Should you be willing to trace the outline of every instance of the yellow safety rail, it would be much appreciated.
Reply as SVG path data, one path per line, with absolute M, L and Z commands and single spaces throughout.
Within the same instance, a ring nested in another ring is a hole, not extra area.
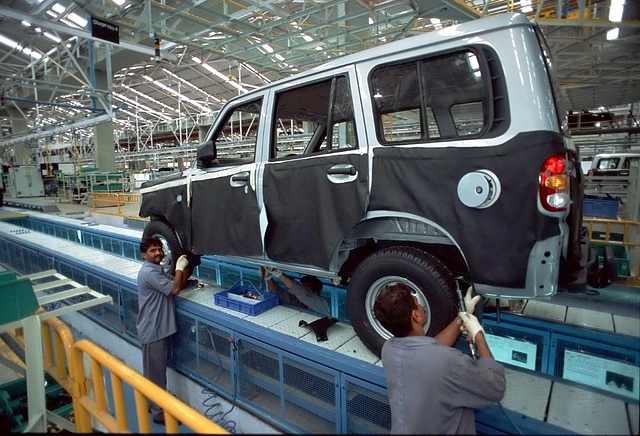
M 140 205 L 140 194 L 134 193 L 107 193 L 95 192 L 91 194 L 90 205 L 92 208 L 116 206 L 118 215 L 122 215 L 121 206 L 125 204 L 133 204 Z
M 637 262 L 635 275 L 628 278 L 619 278 L 618 282 L 638 286 L 640 285 L 640 262 L 637 261 L 640 257 L 640 222 L 624 220 L 593 218 L 584 218 L 582 223 L 588 227 L 588 235 L 590 240 L 600 242 L 614 242 L 628 247 L 631 260 Z M 615 240 L 611 240 L 611 233 L 622 234 L 622 241 Z M 602 232 L 604 239 L 600 238 L 593 238 L 593 231 Z
M 123 381 L 134 389 L 139 429 L 141 433 L 151 433 L 147 401 L 149 397 L 165 411 L 166 427 L 167 433 L 178 433 L 178 420 L 198 433 L 229 434 L 203 415 L 159 387 L 114 357 L 87 340 L 75 341 L 69 327 L 57 318 L 50 318 L 42 325 L 44 360 L 44 368 L 73 398 L 76 433 L 93 432 L 91 421 L 92 416 L 110 432 L 129 432 L 124 396 Z M 108 368 L 111 374 L 111 380 L 115 410 L 115 417 L 109 412 L 102 367 Z M 85 354 L 90 358 L 90 377 L 86 376 L 84 362 Z M 92 393 L 89 387 L 90 381 L 93 388 Z
M 76 419 L 77 433 L 92 432 L 90 420 L 91 415 L 110 432 L 119 433 L 128 431 L 123 386 L 124 381 L 134 389 L 139 432 L 144 433 L 151 433 L 147 399 L 152 398 L 155 403 L 164 410 L 167 433 L 178 433 L 178 420 L 196 432 L 214 434 L 227 434 L 229 433 L 189 406 L 173 396 L 88 340 L 81 340 L 75 343 L 71 367 L 76 369 L 71 373 L 75 383 L 81 390 L 78 400 L 80 405 Z M 115 411 L 115 418 L 108 410 L 103 367 L 110 371 Z M 90 394 L 83 364 L 84 356 L 88 356 L 90 360 L 91 376 L 93 395 Z

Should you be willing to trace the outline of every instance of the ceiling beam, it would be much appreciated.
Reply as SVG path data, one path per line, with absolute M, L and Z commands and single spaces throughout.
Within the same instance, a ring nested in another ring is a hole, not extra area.
M 140 53 L 151 56 L 155 56 L 155 51 L 153 47 L 148 47 L 126 41 L 122 41 L 118 44 L 98 38 L 92 36 L 90 32 L 45 20 L 39 19 L 34 17 L 30 14 L 26 14 L 4 6 L 0 6 L 0 15 L 20 21 L 25 20 L 29 22 L 33 25 L 48 29 L 53 30 L 66 35 L 75 36 L 96 42 L 100 42 L 131 51 Z M 164 53 L 163 57 L 172 61 L 176 61 L 178 57 L 170 53 Z

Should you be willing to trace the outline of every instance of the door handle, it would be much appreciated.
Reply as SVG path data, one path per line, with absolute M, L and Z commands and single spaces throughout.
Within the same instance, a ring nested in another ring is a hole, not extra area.
M 233 187 L 240 187 L 246 185 L 248 182 L 250 173 L 245 171 L 246 172 L 242 172 L 232 175 L 230 179 L 230 185 Z
M 357 172 L 356 168 L 352 165 L 348 164 L 343 164 L 339 165 L 336 165 L 328 169 L 327 174 L 330 175 L 341 175 L 354 176 L 358 173 Z

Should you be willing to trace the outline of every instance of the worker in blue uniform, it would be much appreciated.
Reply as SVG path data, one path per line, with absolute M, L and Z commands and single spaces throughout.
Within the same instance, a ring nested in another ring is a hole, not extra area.
M 166 390 L 167 378 L 166 373 L 171 347 L 170 338 L 177 330 L 175 311 L 175 297 L 184 287 L 191 272 L 186 255 L 180 256 L 176 262 L 175 275 L 165 273 L 160 264 L 164 257 L 163 243 L 157 238 L 151 237 L 141 240 L 140 249 L 144 262 L 138 274 L 137 280 L 138 288 L 138 302 L 139 308 L 136 326 L 142 351 L 143 375 L 157 385 Z M 149 407 L 152 414 L 152 418 L 155 423 L 164 425 L 164 411 L 151 401 Z
M 504 367 L 494 359 L 485 339 L 482 327 L 472 312 L 476 303 L 469 292 L 465 300 L 468 312 L 462 312 L 441 332 L 434 337 L 425 336 L 424 327 L 428 321 L 427 314 L 406 284 L 398 283 L 384 288 L 374 303 L 374 313 L 381 325 L 394 335 L 383 346 L 381 356 L 386 379 L 392 419 L 391 434 L 475 434 L 474 409 L 484 407 L 502 400 L 506 387 Z M 475 342 L 479 358 L 477 361 L 453 347 L 463 328 Z
M 312 310 L 325 316 L 330 316 L 330 309 L 326 300 L 320 295 L 323 287 L 322 282 L 316 277 L 307 275 L 300 278 L 299 282 L 278 269 L 260 266 L 259 271 L 260 276 L 266 280 L 269 292 L 278 294 L 279 303 L 284 304 L 292 305 Z M 286 289 L 278 285 L 273 279 L 273 277 L 279 278 L 286 287 Z

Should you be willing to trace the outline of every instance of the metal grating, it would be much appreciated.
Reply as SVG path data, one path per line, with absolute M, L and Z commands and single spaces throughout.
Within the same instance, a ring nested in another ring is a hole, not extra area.
M 283 371 L 285 406 L 285 417 L 292 422 L 305 423 L 305 428 L 312 433 L 333 433 L 338 431 L 336 423 L 338 419 L 336 408 L 336 399 L 339 395 L 336 391 L 338 384 L 336 376 L 310 367 L 301 362 L 297 362 L 287 357 L 283 357 Z
M 352 434 L 385 434 L 389 433 L 391 426 L 391 413 L 386 390 L 369 384 L 363 385 L 362 381 L 348 377 L 345 383 L 346 417 L 346 432 Z
M 238 355 L 239 374 L 238 393 L 241 397 L 252 403 L 265 409 L 274 415 L 279 416 L 283 414 L 281 402 L 281 379 L 279 357 L 277 353 L 265 349 L 248 341 L 242 341 L 239 346 Z

